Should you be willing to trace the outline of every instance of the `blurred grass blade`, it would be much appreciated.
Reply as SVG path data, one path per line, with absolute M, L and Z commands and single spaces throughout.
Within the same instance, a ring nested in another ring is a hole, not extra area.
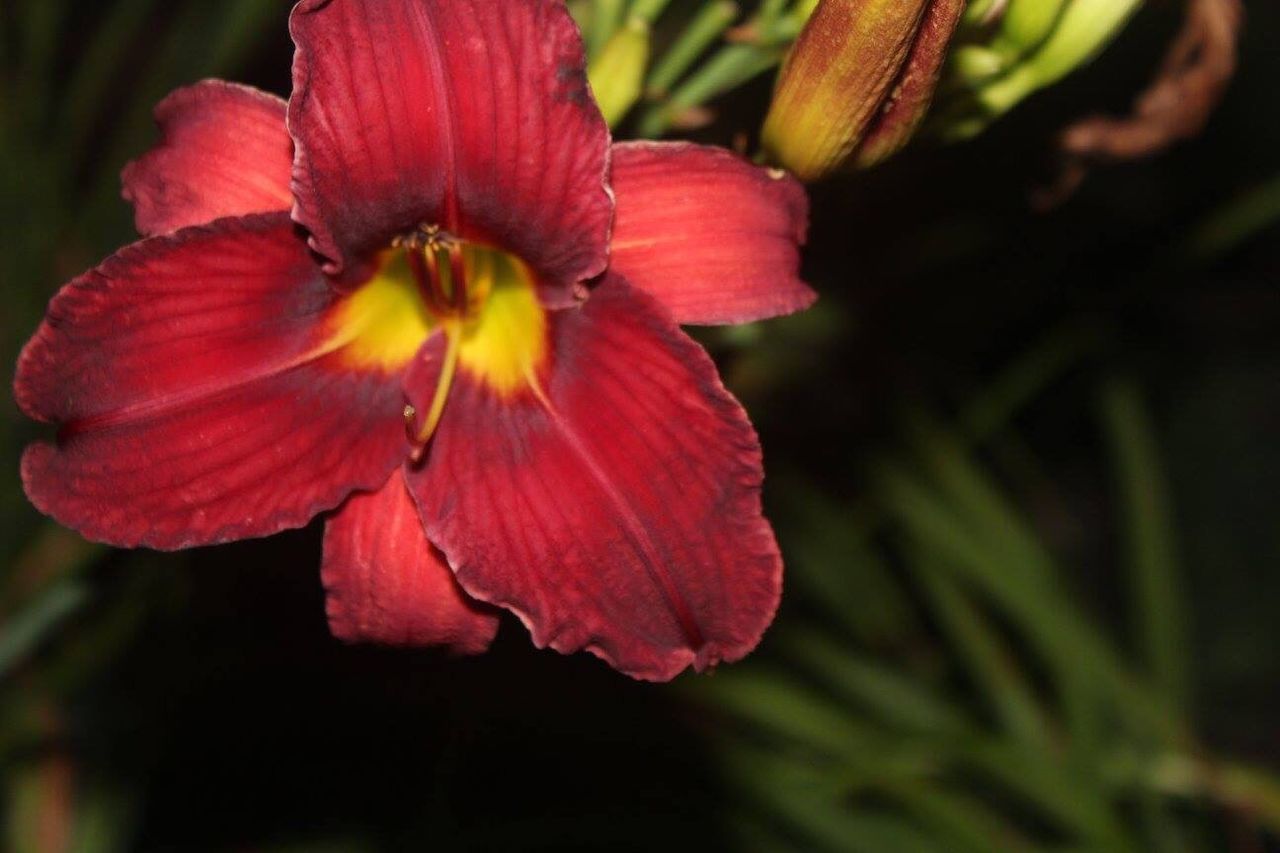
M 287 21 L 287 5 L 259 0 L 235 0 L 234 3 L 220 3 L 216 27 L 207 53 L 206 66 L 211 74 L 239 67 L 245 62 L 272 25 L 285 26 Z
M 9 616 L 0 633 L 0 679 L 4 679 L 20 664 L 25 660 L 68 619 L 87 603 L 91 594 L 87 584 L 77 580 L 65 580 L 52 586 L 27 606 Z
M 1219 762 L 1201 755 L 1170 754 L 1158 757 L 1139 770 L 1133 782 L 1144 789 L 1157 792 L 1163 796 L 1189 800 L 1205 799 L 1254 823 L 1280 839 L 1280 780 L 1270 773 L 1251 767 L 1229 762 Z
M 1166 799 L 1151 791 L 1143 791 L 1139 797 L 1138 810 L 1139 819 L 1144 830 L 1149 848 L 1169 853 L 1186 853 L 1190 849 L 1181 827 L 1179 819 L 1172 806 Z
M 999 489 L 973 461 L 958 438 L 922 415 L 918 415 L 908 420 L 907 427 L 914 446 L 928 473 L 941 490 L 941 496 L 976 534 L 989 549 L 999 549 L 1010 566 L 1016 565 L 1029 583 L 1048 584 L 1057 575 L 1052 559 L 1029 523 L 1001 493 Z
M 106 546 L 88 541 L 78 534 L 51 521 L 45 521 L 34 531 L 26 530 L 27 540 L 21 552 L 12 561 L 0 584 L 0 617 L 8 619 L 12 605 L 18 605 L 54 583 L 74 576 L 85 569 L 108 550 Z
M 138 811 L 137 794 L 133 786 L 119 779 L 113 779 L 110 784 L 97 783 L 85 786 L 78 791 L 75 828 L 69 853 L 109 853 L 130 848 Z
M 1097 345 L 1100 335 L 1095 326 L 1072 323 L 1058 329 L 1004 370 L 965 406 L 959 427 L 966 440 L 975 443 L 985 441 L 1000 431 L 1033 400 L 1045 392 L 1056 379 L 1081 360 L 1083 356 Z
M 1189 677 L 1185 669 L 1189 651 L 1174 539 L 1174 526 L 1166 478 L 1161 465 L 1152 424 L 1136 387 L 1129 381 L 1116 378 L 1104 384 L 1099 404 L 1101 422 L 1112 456 L 1119 497 L 1137 642 L 1154 681 L 1177 707 L 1186 706 Z
M 1219 793 L 1218 800 L 1234 808 L 1242 814 L 1250 815 L 1277 838 L 1280 838 L 1280 779 L 1266 772 L 1251 767 L 1230 764 L 1218 767 L 1215 780 Z
M 1049 649 L 1061 649 L 1063 633 L 1081 633 L 1071 614 L 1064 612 L 1047 575 L 1039 570 L 1027 571 L 1026 565 L 1003 550 L 993 551 L 985 537 L 962 518 L 953 500 L 931 488 L 924 480 L 898 463 L 884 460 L 877 471 L 877 491 L 883 506 L 931 551 L 946 559 L 944 563 L 962 569 L 965 576 L 1011 611 L 1032 624 L 1027 626 Z M 1033 617 L 1045 617 L 1042 621 L 1033 621 Z
M 986 804 L 971 796 L 924 785 L 903 785 L 889 792 L 906 810 L 932 829 L 938 836 L 947 840 L 949 853 L 990 853 L 994 851 L 1030 851 L 1030 845 L 1011 823 L 996 813 Z
M 646 83 L 649 96 L 659 98 L 668 92 L 703 53 L 737 18 L 739 11 L 737 4 L 731 0 L 713 0 L 701 8 L 692 20 L 671 45 L 656 61 Z
M 839 705 L 817 695 L 795 679 L 757 670 L 749 675 L 722 674 L 699 691 L 735 716 L 757 726 L 776 737 L 785 738 L 841 758 L 855 767 L 870 761 L 884 747 L 876 730 L 856 719 Z
M 64 0 L 16 0 L 16 10 L 8 12 L 17 16 L 21 42 L 16 70 L 19 97 L 4 105 L 5 110 L 13 109 L 16 104 L 22 104 L 30 118 L 31 130 L 37 132 L 43 131 L 53 102 L 53 89 L 60 64 L 58 52 L 63 24 L 71 5 Z
M 843 701 L 866 710 L 888 727 L 928 734 L 947 735 L 967 730 L 970 724 L 962 712 L 907 675 L 861 657 L 815 629 L 802 629 L 781 635 L 776 641 L 779 647 L 800 663 L 816 678 L 829 687 Z
M 1139 848 L 1108 801 L 1098 778 L 1048 761 L 1045 754 L 1001 742 L 991 741 L 966 745 L 962 755 L 971 769 L 1025 800 L 1085 842 L 1087 849 L 1112 853 L 1129 853 Z
M 1056 673 L 1055 684 L 1078 695 L 1068 696 L 1068 709 L 1084 727 L 1097 724 L 1096 708 L 1089 708 L 1091 699 L 1077 694 L 1081 691 L 1110 694 L 1115 707 L 1152 732 L 1177 741 L 1185 734 L 1175 716 L 1127 673 L 1116 652 L 1100 632 L 1083 617 L 1057 581 L 1047 583 L 1034 572 L 1025 572 L 1022 562 L 1010 559 L 1006 549 L 991 550 L 953 511 L 946 500 L 898 464 L 887 461 L 879 465 L 877 493 L 883 506 L 945 567 L 955 569 L 958 577 L 973 585 L 1008 615 L 1021 634 L 1028 639 Z
M 728 767 L 732 778 L 779 819 L 805 837 L 805 843 L 797 849 L 859 853 L 945 853 L 950 849 L 945 839 L 936 838 L 902 816 L 858 808 L 852 801 L 851 793 L 830 778 L 819 773 L 809 764 L 755 748 L 743 747 L 733 751 L 728 758 Z
M 687 113 L 720 95 L 746 83 L 779 63 L 784 51 L 779 47 L 748 44 L 732 44 L 723 47 L 674 91 L 667 101 L 658 103 L 647 112 L 641 122 L 639 130 L 641 137 L 656 137 L 685 120 Z
M 284 27 L 288 6 L 254 0 L 237 0 L 231 7 L 194 0 L 182 5 L 167 26 L 164 36 L 156 40 L 147 65 L 125 112 L 115 121 L 109 141 L 103 142 L 93 161 L 99 168 L 80 207 L 76 233 L 99 234 L 123 242 L 131 235 L 121 232 L 119 172 L 124 163 L 145 151 L 156 137 L 152 117 L 154 106 L 173 88 L 175 80 L 187 85 L 209 76 L 234 76 L 235 65 L 243 61 L 272 22 Z
M 1184 259 L 1205 263 L 1214 261 L 1227 255 L 1249 241 L 1280 223 L 1280 174 L 1245 192 L 1213 212 L 1193 229 L 1188 240 L 1181 244 L 1185 246 Z
M 123 72 L 120 66 L 129 61 L 132 55 L 121 46 L 133 44 L 150 19 L 158 0 L 118 0 L 109 10 L 106 18 L 95 30 L 89 45 L 77 58 L 64 96 L 61 100 L 59 144 L 63 145 L 71 162 L 78 162 L 93 127 L 101 117 L 110 91 L 119 84 Z
M 858 514 L 825 498 L 810 485 L 789 477 L 774 475 L 775 491 L 786 514 L 779 528 L 788 531 L 782 544 L 788 557 L 789 581 L 792 591 L 822 611 L 864 645 L 879 648 L 904 643 L 920 632 L 919 620 L 907 591 L 872 545 L 869 532 L 873 523 L 866 513 Z
M 1016 739 L 1039 746 L 1048 742 L 1048 725 L 1045 713 L 1007 644 L 976 607 L 943 570 L 929 564 L 924 555 L 916 555 L 910 561 L 924 592 L 931 602 L 942 629 L 949 639 L 948 647 L 955 649 L 965 663 L 979 695 L 991 704 L 992 709 L 1004 728 Z

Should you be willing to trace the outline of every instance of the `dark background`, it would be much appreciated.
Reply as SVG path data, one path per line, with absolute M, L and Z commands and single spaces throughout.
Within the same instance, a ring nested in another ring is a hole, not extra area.
M 15 470 L 21 446 L 38 432 L 5 400 L 0 650 L 0 733 L 10 841 L 44 817 L 72 827 L 87 849 L 901 849 L 956 836 L 901 804 L 913 800 L 822 739 L 832 728 L 771 686 L 796 668 L 789 639 L 819 629 L 853 659 L 928 687 L 982 732 L 999 729 L 911 568 L 911 547 L 884 492 L 884 469 L 910 455 L 912 424 L 932 422 L 963 440 L 967 456 L 1055 556 L 1059 579 L 1044 607 L 1077 611 L 1141 678 L 1125 564 L 1130 533 L 1102 412 L 1115 395 L 1138 402 L 1159 462 L 1154 489 L 1167 498 L 1190 694 L 1178 713 L 1192 732 L 1187 751 L 1261 767 L 1280 765 L 1280 445 L 1280 242 L 1280 55 L 1275 4 L 1252 2 L 1237 81 L 1204 136 L 1144 162 L 1096 170 L 1075 197 L 1051 213 L 1032 213 L 1028 192 L 1051 178 L 1053 133 L 1085 113 L 1123 111 L 1150 77 L 1179 21 L 1178 4 L 1153 1 L 1099 61 L 1032 99 L 975 142 L 941 149 L 922 143 L 881 169 L 815 186 L 806 274 L 823 298 L 811 313 L 736 332 L 699 331 L 752 414 L 766 448 L 768 504 L 792 572 L 777 628 L 751 660 L 705 679 L 687 675 L 668 687 L 633 683 L 592 658 L 533 651 L 521 626 L 508 619 L 491 654 L 477 659 L 343 646 L 328 637 L 318 576 L 320 525 L 268 540 L 174 555 L 99 552 L 48 526 L 22 500 Z M 283 2 L 151 6 L 123 0 L 96 5 L 16 2 L 3 7 L 3 350 L 10 365 L 56 286 L 133 237 L 114 176 L 153 139 L 148 110 L 167 90 L 214 72 L 287 95 L 290 52 Z M 1091 753 L 1062 722 L 1049 763 L 1099 799 L 1126 832 L 1113 849 L 1171 849 L 1158 840 L 1176 837 L 1189 849 L 1267 850 L 1256 808 L 1190 791 L 1148 813 L 1148 798 L 1092 772 L 1127 744 L 1149 745 L 1106 709 Z M 1000 824 L 993 837 L 1055 849 L 1095 849 L 1099 839 L 1034 798 L 968 775 L 972 768 L 923 773 L 919 788 L 977 796 L 969 825 Z M 877 687 L 845 692 L 817 672 L 801 681 L 871 728 L 869 753 L 918 735 L 903 713 L 875 713 Z M 982 607 L 1053 718 L 1067 689 L 1053 680 L 1061 670 L 1025 651 L 1030 630 L 995 597 Z M 757 127 L 769 93 L 765 80 L 730 95 L 704 139 L 724 143 Z M 770 775 L 758 753 L 831 776 Z

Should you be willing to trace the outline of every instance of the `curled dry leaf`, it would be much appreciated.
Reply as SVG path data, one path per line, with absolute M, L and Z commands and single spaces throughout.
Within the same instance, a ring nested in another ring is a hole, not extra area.
M 1056 182 L 1039 194 L 1035 200 L 1040 207 L 1051 207 L 1065 200 L 1078 188 L 1093 164 L 1141 159 L 1201 132 L 1221 99 L 1234 74 L 1237 62 L 1237 40 L 1245 17 L 1240 0 L 1189 0 L 1185 24 L 1167 53 L 1159 74 L 1149 88 L 1140 95 L 1131 114 L 1123 117 L 1089 116 L 1064 129 L 1057 143 L 1064 162 Z

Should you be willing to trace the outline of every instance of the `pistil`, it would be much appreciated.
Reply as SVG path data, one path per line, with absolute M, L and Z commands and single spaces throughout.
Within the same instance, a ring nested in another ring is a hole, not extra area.
M 460 329 L 446 326 L 444 332 L 446 336 L 446 348 L 441 369 L 430 405 L 421 424 L 417 429 L 413 437 L 414 448 L 409 456 L 415 464 L 420 461 L 427 445 L 439 425 L 458 366 L 462 337 Z M 456 322 L 450 325 L 458 326 Z
M 441 322 L 441 330 L 445 337 L 446 347 L 440 372 L 431 402 L 420 425 L 414 426 L 415 409 L 406 410 L 415 447 L 411 454 L 412 462 L 419 462 L 427 445 L 439 425 L 457 370 L 468 309 L 468 280 L 462 242 L 436 226 L 423 226 L 412 235 L 396 242 L 406 250 L 409 264 L 425 303 Z

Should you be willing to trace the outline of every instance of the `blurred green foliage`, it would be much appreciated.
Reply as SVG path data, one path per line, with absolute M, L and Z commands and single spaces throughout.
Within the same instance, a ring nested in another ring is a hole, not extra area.
M 939 106 L 932 123 L 935 134 L 951 140 L 972 138 L 1035 92 L 1052 85 L 1094 57 L 1113 40 L 1142 5 L 1142 0 L 1007 0 L 971 4 L 960 31 L 939 94 Z
M 1154 162 L 1098 175 L 1067 208 L 1036 219 L 1022 196 L 1054 131 L 1073 116 L 1129 103 L 1176 25 L 1176 9 L 1148 9 L 1095 68 L 1035 101 L 973 145 L 921 152 L 871 174 L 816 190 L 808 272 L 824 299 L 811 313 L 752 327 L 700 332 L 758 422 L 770 470 L 767 499 L 788 559 L 788 592 L 776 626 L 756 656 L 707 678 L 687 677 L 668 688 L 630 683 L 591 660 L 534 652 L 513 622 L 490 655 L 474 661 L 336 645 L 323 627 L 316 530 L 179 555 L 107 552 L 39 518 L 22 497 L 16 470 L 22 446 L 38 433 L 5 397 L 0 445 L 0 762 L 4 847 L 19 850 L 651 849 L 675 846 L 752 850 L 1267 850 L 1280 835 L 1280 788 L 1265 768 L 1277 764 L 1280 469 L 1277 322 L 1280 114 L 1256 106 L 1274 103 L 1276 9 L 1254 3 L 1237 86 L 1207 138 Z M 14 0 L 0 8 L 0 263 L 8 296 L 0 352 L 10 365 L 56 287 L 133 237 L 117 173 L 153 140 L 150 109 L 171 88 L 214 74 L 288 91 L 287 0 L 205 2 Z M 723 144 L 758 127 L 776 66 L 807 4 L 640 3 L 654 28 L 643 90 L 623 133 L 658 135 L 699 124 L 698 137 Z M 598 51 L 628 16 L 625 2 L 573 3 Z

